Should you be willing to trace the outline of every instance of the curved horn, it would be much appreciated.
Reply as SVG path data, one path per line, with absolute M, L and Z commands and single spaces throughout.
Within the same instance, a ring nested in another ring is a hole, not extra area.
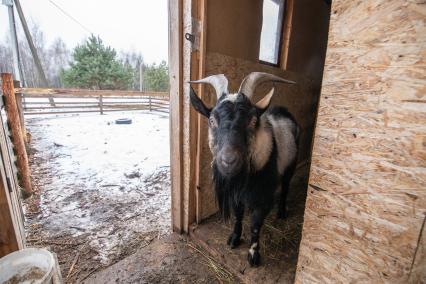
M 279 82 L 284 83 L 295 84 L 296 82 L 288 80 L 283 79 L 275 75 L 267 73 L 261 72 L 252 72 L 244 78 L 242 82 L 240 87 L 239 92 L 245 94 L 250 100 L 254 93 L 254 92 L 257 86 L 264 82 Z
M 222 95 L 223 93 L 228 94 L 228 81 L 224 74 L 217 74 L 219 75 L 214 75 L 195 81 L 189 81 L 189 83 L 204 83 L 212 85 L 216 92 L 217 98 L 218 100 Z

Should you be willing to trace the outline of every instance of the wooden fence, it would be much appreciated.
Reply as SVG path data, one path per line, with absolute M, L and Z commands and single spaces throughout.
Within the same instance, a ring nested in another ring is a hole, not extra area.
M 15 93 L 22 94 L 20 98 L 24 115 L 49 114 L 59 114 L 82 113 L 98 112 L 102 114 L 106 112 L 119 111 L 145 110 L 169 113 L 169 94 L 166 92 L 149 92 L 127 91 L 103 90 L 67 89 L 24 88 L 16 88 Z M 53 102 L 48 100 L 53 98 Z

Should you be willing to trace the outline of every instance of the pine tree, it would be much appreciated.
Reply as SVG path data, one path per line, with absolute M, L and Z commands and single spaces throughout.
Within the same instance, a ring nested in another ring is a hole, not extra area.
M 131 86 L 133 78 L 133 71 L 131 66 L 124 64 L 119 60 L 117 58 L 117 53 L 113 48 L 104 45 L 101 39 L 92 35 L 84 44 L 76 47 L 73 52 L 74 61 L 70 64 L 70 68 L 63 71 L 62 74 L 62 78 L 66 87 L 73 87 L 95 89 L 127 89 Z
M 168 91 L 169 89 L 169 82 L 168 67 L 166 62 L 162 61 L 158 66 L 155 63 L 151 65 L 145 66 L 144 76 L 144 80 L 145 84 L 147 90 L 154 91 Z

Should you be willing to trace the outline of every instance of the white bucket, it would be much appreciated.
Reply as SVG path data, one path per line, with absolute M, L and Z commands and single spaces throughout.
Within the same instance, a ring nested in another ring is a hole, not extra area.
M 34 284 L 37 283 L 46 284 L 51 283 L 55 265 L 54 255 L 45 249 L 33 248 L 28 248 L 22 250 L 16 251 L 0 259 L 0 284 L 2 284 L 7 281 L 13 279 L 12 283 Z

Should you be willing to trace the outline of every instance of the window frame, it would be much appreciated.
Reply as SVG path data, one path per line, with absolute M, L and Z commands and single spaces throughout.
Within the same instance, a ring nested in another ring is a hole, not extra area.
M 271 66 L 276 67 L 280 67 L 282 58 L 281 59 L 282 51 L 284 26 L 286 21 L 287 13 L 287 1 L 289 0 L 283 0 L 282 5 L 282 9 L 281 7 L 282 12 L 279 16 L 278 20 L 281 20 L 281 26 L 280 24 L 279 31 L 279 37 L 280 37 L 278 45 L 277 62 L 278 63 L 274 63 L 266 61 L 260 59 L 260 46 L 259 44 L 259 49 L 258 62 L 262 64 Z M 263 14 L 262 16 L 262 27 L 263 25 Z M 263 0 L 263 4 L 264 2 L 266 0 Z M 261 38 L 261 33 L 260 36 Z M 260 45 L 260 40 L 259 43 Z M 281 15 L 281 19 L 280 18 Z

